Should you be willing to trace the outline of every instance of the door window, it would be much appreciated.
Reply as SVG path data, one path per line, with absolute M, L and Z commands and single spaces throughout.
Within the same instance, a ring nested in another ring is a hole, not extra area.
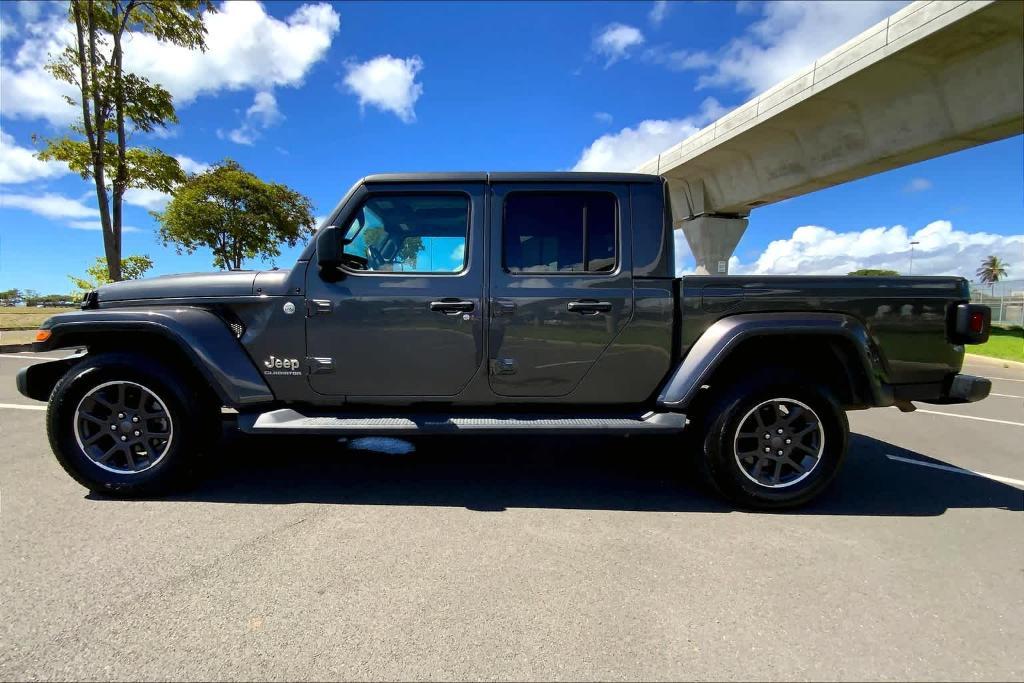
M 599 192 L 560 192 L 556 193 L 512 192 L 505 199 L 503 230 L 503 262 L 505 270 L 511 273 L 553 272 L 558 273 L 596 272 L 610 272 L 616 268 L 616 200 L 613 194 Z
M 408 195 L 376 195 L 367 200 L 346 227 L 343 263 L 349 269 L 361 271 L 427 273 L 457 273 L 465 268 L 469 221 L 469 198 L 463 195 L 440 195 L 436 194 Z

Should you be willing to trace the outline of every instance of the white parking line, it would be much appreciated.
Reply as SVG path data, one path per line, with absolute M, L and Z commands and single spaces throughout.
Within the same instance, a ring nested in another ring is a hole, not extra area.
M 1004 381 L 1020 382 L 1024 382 L 1024 379 L 1012 378 L 999 377 L 985 376 L 986 379 Z
M 990 479 L 1018 487 L 1024 487 L 1024 480 L 1020 480 L 966 469 L 957 467 L 926 462 L 894 455 L 886 453 L 886 457 L 892 460 L 915 465 L 977 477 Z
M 994 423 L 1024 427 L 1024 423 L 990 418 L 967 415 L 945 412 L 922 409 L 918 408 L 915 412 L 920 413 L 944 416 Z
M 46 410 L 47 406 L 45 405 L 34 405 L 18 404 L 0 403 L 0 409 L 9 409 L 32 410 Z
M 1009 398 L 1020 399 L 1024 399 L 1024 396 L 1010 395 L 998 393 L 990 393 L 989 396 Z

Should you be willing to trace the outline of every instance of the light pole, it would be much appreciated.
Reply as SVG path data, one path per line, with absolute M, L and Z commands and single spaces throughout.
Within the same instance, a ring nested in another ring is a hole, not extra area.
M 910 241 L 910 262 L 909 271 L 908 275 L 912 275 L 913 271 L 914 246 L 919 244 L 919 241 Z

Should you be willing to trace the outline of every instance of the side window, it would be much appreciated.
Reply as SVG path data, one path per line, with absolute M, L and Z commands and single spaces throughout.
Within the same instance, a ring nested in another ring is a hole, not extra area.
M 346 227 L 343 260 L 345 267 L 354 270 L 380 272 L 450 273 L 462 271 L 465 266 L 469 224 L 469 199 L 465 195 L 441 194 L 404 195 L 375 195 L 367 200 Z
M 568 192 L 562 193 L 512 192 L 505 199 L 503 230 L 503 261 L 505 269 L 512 273 L 557 272 L 608 272 L 614 270 L 616 263 L 616 200 L 612 194 L 600 192 Z

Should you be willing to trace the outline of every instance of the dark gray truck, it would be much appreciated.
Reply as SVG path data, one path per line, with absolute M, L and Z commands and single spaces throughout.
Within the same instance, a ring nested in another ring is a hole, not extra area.
M 960 374 L 965 346 L 988 337 L 989 310 L 968 302 L 968 283 L 958 277 L 823 277 L 675 276 L 671 209 L 662 177 L 632 174 L 538 173 L 370 175 L 349 191 L 290 270 L 177 275 L 106 285 L 86 296 L 82 311 L 53 316 L 40 329 L 35 350 L 85 348 L 68 358 L 33 365 L 18 373 L 18 389 L 29 398 L 48 401 L 48 436 L 58 461 L 83 486 L 110 495 L 153 495 L 181 482 L 197 456 L 217 442 L 224 406 L 237 410 L 237 428 L 252 434 L 400 435 L 490 433 L 679 434 L 668 441 L 681 458 L 694 454 L 715 489 L 743 507 L 780 508 L 802 504 L 820 493 L 834 477 L 847 450 L 847 411 L 889 405 L 912 411 L 912 402 L 953 403 L 981 400 L 990 392 L 989 380 Z

